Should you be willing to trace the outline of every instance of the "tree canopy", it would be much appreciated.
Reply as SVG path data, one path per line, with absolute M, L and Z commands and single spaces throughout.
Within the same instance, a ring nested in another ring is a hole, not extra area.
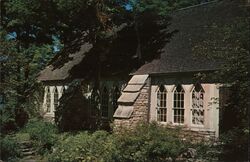
M 119 58 L 124 62 L 128 63 L 132 62 L 135 67 L 140 65 L 147 61 L 151 60 L 159 54 L 161 48 L 174 32 L 166 30 L 170 20 L 169 13 L 176 9 L 200 3 L 196 0 L 172 0 L 168 1 L 156 0 L 71 0 L 2 0 L 0 3 L 0 16 L 1 44 L 0 58 L 7 58 L 7 61 L 1 63 L 1 68 L 5 75 L 5 84 L 9 85 L 6 90 L 1 82 L 1 88 L 5 94 L 7 103 L 13 102 L 12 107 L 14 114 L 14 119 L 26 107 L 25 104 L 29 103 L 31 96 L 35 97 L 33 92 L 38 87 L 35 83 L 37 73 L 46 66 L 47 62 L 53 57 L 57 51 L 63 51 L 74 44 L 73 49 L 78 50 L 80 45 L 84 42 L 88 42 L 94 45 L 94 50 L 90 52 L 88 57 L 90 57 L 99 64 L 107 67 L 114 62 L 113 60 Z M 125 51 L 115 58 L 116 51 L 122 47 Z M 130 32 L 132 40 L 126 41 Z M 105 53 L 105 58 L 100 54 Z M 94 73 L 99 73 L 96 71 L 90 71 Z M 10 93 L 12 96 L 6 95 Z M 59 55 L 64 55 L 63 52 Z

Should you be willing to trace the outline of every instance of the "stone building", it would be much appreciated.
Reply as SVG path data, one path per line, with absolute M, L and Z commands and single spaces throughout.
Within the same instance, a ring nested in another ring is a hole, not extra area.
M 193 49 L 198 43 L 207 39 L 211 33 L 209 33 L 211 26 L 218 25 L 232 24 L 237 18 L 243 16 L 243 10 L 244 6 L 236 2 L 216 1 L 206 3 L 181 9 L 173 13 L 170 28 L 170 30 L 179 30 L 166 45 L 160 57 L 150 62 L 145 64 L 135 71 L 127 75 L 119 76 L 115 75 L 102 78 L 101 85 L 97 90 L 89 83 L 87 87 L 90 99 L 95 95 L 100 103 L 99 112 L 103 118 L 113 121 L 114 129 L 118 130 L 121 128 L 132 128 L 138 123 L 142 121 L 149 122 L 156 121 L 164 125 L 173 126 L 180 126 L 187 130 L 200 133 L 202 135 L 218 137 L 219 133 L 219 102 L 223 96 L 220 92 L 220 88 L 222 84 L 209 81 L 200 80 L 195 77 L 198 74 L 208 74 L 219 69 L 221 64 L 221 60 L 210 60 L 203 56 L 194 54 Z M 80 64 L 84 57 L 84 53 L 90 49 L 92 45 L 84 44 L 79 52 L 69 54 L 72 59 L 59 68 L 55 68 L 52 64 L 42 71 L 38 79 L 43 82 L 45 86 L 44 104 L 45 115 L 53 116 L 53 112 L 58 103 L 58 99 L 66 88 L 69 76 L 69 71 L 79 64 Z M 95 116 L 95 111 L 90 107 L 89 116 Z

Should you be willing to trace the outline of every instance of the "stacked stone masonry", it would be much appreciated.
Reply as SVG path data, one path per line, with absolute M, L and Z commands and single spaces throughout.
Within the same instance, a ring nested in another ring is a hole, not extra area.
M 140 92 L 140 93 L 133 106 L 134 106 L 134 109 L 132 114 L 130 118 L 128 119 L 122 119 L 120 118 L 114 119 L 114 130 L 115 132 L 120 130 L 121 129 L 126 129 L 133 130 L 136 125 L 141 122 L 146 122 L 148 118 L 149 97 L 149 91 L 150 87 L 148 81 L 143 87 Z

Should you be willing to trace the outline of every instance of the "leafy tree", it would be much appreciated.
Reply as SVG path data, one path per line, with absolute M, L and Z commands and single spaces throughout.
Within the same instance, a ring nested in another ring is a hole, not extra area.
M 249 52 L 249 23 L 247 17 L 241 16 L 231 24 L 225 25 L 214 24 L 209 32 L 210 38 L 198 44 L 194 49 L 195 52 L 203 55 L 211 59 L 218 59 L 222 60 L 222 64 L 221 69 L 210 75 L 205 77 L 209 78 L 213 78 L 213 80 L 223 84 L 228 87 L 229 87 L 230 91 L 226 105 L 221 105 L 224 107 L 221 107 L 223 115 L 223 121 L 221 121 L 222 125 L 221 126 L 224 131 L 226 138 L 223 138 L 225 143 L 226 143 L 225 147 L 227 160 L 238 159 L 243 160 L 247 160 L 247 151 L 249 132 L 249 108 L 250 104 L 247 96 L 249 96 L 249 88 L 250 84 L 249 79 L 250 57 Z M 241 140 L 238 138 L 241 137 Z
M 0 58 L 5 58 L 4 61 L 1 61 L 1 82 L 0 86 L 1 92 L 4 97 L 4 102 L 1 108 L 1 128 L 2 132 L 13 129 L 17 126 L 22 126 L 27 119 L 28 115 L 32 116 L 36 113 L 35 109 L 37 105 L 34 105 L 35 94 L 35 92 L 39 87 L 35 81 L 36 76 L 39 71 L 45 66 L 48 59 L 50 58 L 52 51 L 51 47 L 48 45 L 44 45 L 39 47 L 33 46 L 29 48 L 25 49 L 20 49 L 19 52 L 17 48 L 18 40 L 12 40 L 8 34 L 2 30 L 0 34 L 1 34 L 0 43 Z M 26 66 L 29 61 L 29 76 L 26 80 L 27 71 L 25 71 Z M 31 104 L 33 104 L 31 108 Z M 37 100 L 35 102 L 39 101 Z

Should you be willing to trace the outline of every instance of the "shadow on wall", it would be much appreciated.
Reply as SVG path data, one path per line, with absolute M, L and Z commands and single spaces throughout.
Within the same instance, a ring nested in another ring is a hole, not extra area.
M 107 119 L 105 120 L 101 118 L 100 113 L 97 112 L 96 116 L 90 116 L 91 112 L 90 99 L 85 96 L 83 92 L 80 84 L 76 84 L 76 85 L 69 86 L 69 88 L 65 91 L 64 95 L 60 98 L 60 104 L 57 108 L 55 112 L 55 122 L 57 126 L 58 126 L 60 131 L 73 131 L 86 130 L 90 130 L 92 131 L 102 129 L 110 131 L 109 120 Z

